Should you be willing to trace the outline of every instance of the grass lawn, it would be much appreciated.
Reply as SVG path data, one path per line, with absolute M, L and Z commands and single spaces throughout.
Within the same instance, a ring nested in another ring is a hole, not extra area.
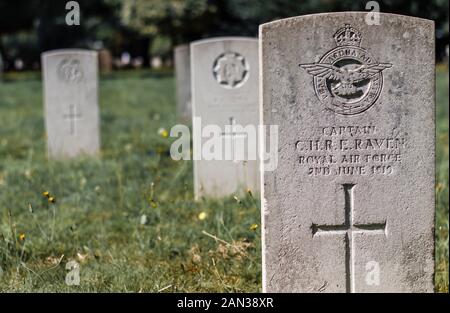
M 204 199 L 198 203 L 193 200 L 192 163 L 173 161 L 168 155 L 171 140 L 157 134 L 161 127 L 168 130 L 176 123 L 173 78 L 170 73 L 139 71 L 116 73 L 102 77 L 100 85 L 100 102 L 102 126 L 102 160 L 82 159 L 74 161 L 47 162 L 42 102 L 42 88 L 39 73 L 8 74 L 0 87 L 0 292 L 197 292 L 257 292 L 261 290 L 261 245 L 259 224 L 260 220 L 258 200 L 249 193 L 246 197 L 236 198 L 232 196 L 220 201 Z M 438 71 L 437 147 L 436 291 L 448 291 L 448 74 L 444 70 Z M 73 259 L 80 265 L 80 286 L 70 286 L 65 283 L 66 275 L 73 277 L 65 265 Z M 48 190 L 57 200 L 53 205 L 41 194 Z

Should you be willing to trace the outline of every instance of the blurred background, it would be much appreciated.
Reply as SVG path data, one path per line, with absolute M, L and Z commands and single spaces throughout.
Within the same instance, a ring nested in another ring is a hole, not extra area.
M 258 26 L 263 23 L 282 18 L 313 13 L 339 11 L 365 11 L 366 1 L 344 0 L 175 0 L 78 0 L 81 9 L 81 25 L 68 27 L 65 21 L 66 11 L 65 4 L 69 1 L 53 0 L 0 0 L 0 53 L 3 57 L 4 71 L 13 71 L 38 70 L 40 66 L 40 54 L 44 51 L 63 48 L 86 48 L 100 51 L 100 62 L 103 70 L 157 67 L 172 67 L 172 50 L 174 46 L 203 38 L 227 35 L 257 36 Z M 437 47 L 436 52 L 438 61 L 444 61 L 448 52 L 449 23 L 448 18 L 448 0 L 380 0 L 380 11 L 421 17 L 435 20 L 436 26 Z

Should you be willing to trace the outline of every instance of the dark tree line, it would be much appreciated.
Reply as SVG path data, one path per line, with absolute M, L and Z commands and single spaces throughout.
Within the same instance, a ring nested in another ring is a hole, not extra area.
M 64 19 L 68 12 L 65 8 L 66 0 L 0 0 L 0 53 L 8 61 L 20 58 L 27 67 L 38 66 L 40 53 L 48 50 L 73 47 L 95 49 L 106 47 L 115 55 L 127 50 L 134 56 L 144 57 L 145 63 L 149 64 L 149 55 L 157 55 L 169 59 L 174 45 L 212 36 L 231 35 L 256 36 L 259 24 L 282 18 L 313 13 L 339 11 L 364 11 L 367 1 L 347 0 L 126 0 L 78 0 L 81 10 L 81 26 L 67 26 Z M 438 47 L 438 58 L 443 54 L 445 45 L 448 41 L 449 26 L 448 17 L 448 0 L 379 0 L 381 11 L 416 16 L 436 20 Z

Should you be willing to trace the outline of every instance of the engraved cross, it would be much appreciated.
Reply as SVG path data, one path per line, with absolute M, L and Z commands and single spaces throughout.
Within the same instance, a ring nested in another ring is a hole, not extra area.
M 63 116 L 65 120 L 69 120 L 70 122 L 70 134 L 72 135 L 76 135 L 76 129 L 77 131 L 76 125 L 76 121 L 81 119 L 81 114 L 77 113 L 77 109 L 75 105 L 71 104 L 69 107 L 69 114 L 67 114 Z
M 355 224 L 353 219 L 354 213 L 354 207 L 353 192 L 355 185 L 353 184 L 343 184 L 343 187 L 345 199 L 345 220 L 343 225 L 318 225 L 313 223 L 311 227 L 313 236 L 341 235 L 345 235 L 345 261 L 346 283 L 346 292 L 355 293 L 355 250 L 354 235 L 357 234 L 380 235 L 386 236 L 386 222 L 370 224 Z
M 236 140 L 238 137 L 241 138 L 246 138 L 248 133 L 244 132 L 236 132 L 234 129 L 235 123 L 235 119 L 232 117 L 229 118 L 231 128 L 231 132 L 223 132 L 222 135 L 225 139 L 231 139 L 231 155 L 233 162 L 238 162 L 236 159 Z

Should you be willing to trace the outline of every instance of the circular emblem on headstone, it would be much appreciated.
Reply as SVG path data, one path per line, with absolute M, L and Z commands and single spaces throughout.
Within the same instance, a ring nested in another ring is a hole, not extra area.
M 214 62 L 213 67 L 213 73 L 214 77 L 219 84 L 225 88 L 231 89 L 234 88 L 238 88 L 245 84 L 248 78 L 249 74 L 249 65 L 245 58 L 238 53 L 234 52 L 228 52 L 222 54 L 218 56 Z
M 319 100 L 330 110 L 336 113 L 344 115 L 352 115 L 362 113 L 371 107 L 377 100 L 381 92 L 383 84 L 383 78 L 382 71 L 393 66 L 389 63 L 380 63 L 376 62 L 367 50 L 360 47 L 362 38 L 360 32 L 356 29 L 349 25 L 346 25 L 335 33 L 334 38 L 337 46 L 327 53 L 316 63 L 300 64 L 308 73 L 314 76 L 313 80 L 315 92 Z
M 62 80 L 69 83 L 76 83 L 80 82 L 83 78 L 83 71 L 79 60 L 73 59 L 66 59 L 62 61 L 61 62 L 58 67 L 58 74 L 61 80 Z

